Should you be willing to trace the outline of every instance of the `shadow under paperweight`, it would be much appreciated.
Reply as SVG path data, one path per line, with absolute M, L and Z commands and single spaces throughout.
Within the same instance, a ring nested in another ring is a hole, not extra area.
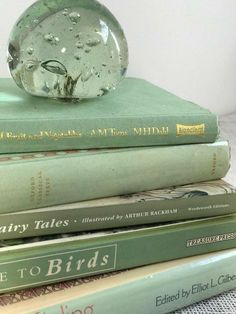
M 30 94 L 43 97 L 77 99 L 91 98 L 102 96 L 115 88 L 125 75 L 128 65 L 128 44 L 120 24 L 107 8 L 95 0 L 39 0 L 25 11 L 15 24 L 10 36 L 8 52 L 8 62 L 11 75 L 18 86 Z

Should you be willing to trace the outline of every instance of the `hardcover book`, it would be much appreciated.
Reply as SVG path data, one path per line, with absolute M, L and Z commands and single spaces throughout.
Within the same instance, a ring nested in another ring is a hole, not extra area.
M 144 80 L 127 77 L 115 91 L 101 98 L 82 101 L 78 103 L 74 103 L 38 98 L 27 95 L 22 91 L 9 79 L 0 79 L 0 152 L 5 153 L 45 151 L 99 148 L 148 146 L 214 142 L 218 135 L 219 129 L 216 115 L 199 106 L 184 100 Z
M 29 287 L 39 286 L 63 281 L 75 278 L 80 278 L 96 274 L 101 274 L 143 266 L 165 261 L 228 249 L 236 247 L 236 214 L 227 216 L 169 224 L 117 229 L 111 231 L 69 235 L 63 234 L 56 237 L 49 237 L 9 240 L 1 241 L 0 256 L 0 292 L 2 293 Z
M 0 214 L 0 239 L 8 239 L 66 233 L 82 231 L 101 230 L 135 225 L 150 224 L 156 223 L 214 216 L 236 213 L 236 188 L 222 180 L 218 180 L 165 189 L 143 192 L 127 195 L 63 205 L 19 212 Z
M 87 200 L 133 193 L 174 186 L 219 179 L 225 176 L 228 171 L 230 155 L 228 142 L 220 141 L 212 144 L 198 144 L 160 147 L 117 149 L 55 152 L 23 154 L 12 154 L 0 156 L 0 174 L 1 178 L 0 185 L 0 212 L 5 213 L 70 203 Z
M 100 314 L 108 313 L 117 314 L 131 313 L 140 314 L 148 313 L 149 314 L 164 314 L 216 295 L 234 288 L 236 279 L 235 265 L 236 263 L 236 249 L 221 252 L 192 257 L 169 262 L 161 263 L 126 271 L 94 276 L 37 288 L 25 290 L 0 296 L 0 313 L 9 314 L 65 314 L 69 313 Z

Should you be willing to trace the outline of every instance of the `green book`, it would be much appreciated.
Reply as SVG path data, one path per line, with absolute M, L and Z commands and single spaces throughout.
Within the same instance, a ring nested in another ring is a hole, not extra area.
M 69 235 L 64 234 L 52 237 L 46 236 L 26 239 L 22 240 L 18 239 L 1 241 L 0 256 L 0 293 L 63 281 L 75 278 L 80 278 L 95 274 L 104 273 L 138 267 L 160 262 L 233 248 L 236 246 L 236 215 L 227 216 L 169 224 L 117 229 L 105 232 L 100 232 Z
M 201 218 L 236 213 L 236 188 L 227 183 L 222 180 L 217 181 L 212 181 L 165 189 L 143 192 L 121 196 L 62 205 L 19 212 L 0 214 L 0 240 L 9 239 L 67 233 L 82 231 L 100 230 L 137 225 Z
M 169 262 L 161 263 L 126 271 L 95 276 L 27 290 L 25 290 L 0 296 L 0 312 L 6 314 L 68 314 L 66 313 L 99 314 L 109 313 L 116 314 L 132 313 L 139 314 L 164 314 L 206 299 L 232 289 L 235 288 L 236 274 L 235 268 L 236 260 L 236 249 L 221 252 L 192 257 Z
M 82 101 L 78 103 L 32 97 L 17 88 L 11 79 L 0 79 L 0 152 L 5 153 L 45 151 L 97 148 L 127 147 L 148 146 L 214 142 L 219 132 L 217 117 L 206 109 L 182 99 L 141 79 L 127 78 L 121 84 L 117 90 L 103 97 L 95 99 Z
M 155 189 L 219 179 L 225 176 L 229 168 L 230 153 L 228 142 L 220 141 L 212 144 L 198 144 L 164 147 L 135 148 L 82 151 L 72 151 L 23 154 L 0 155 L 0 174 L 1 178 L 0 185 L 0 212 L 5 213 L 62 204 L 72 203 L 85 200 L 128 194 Z

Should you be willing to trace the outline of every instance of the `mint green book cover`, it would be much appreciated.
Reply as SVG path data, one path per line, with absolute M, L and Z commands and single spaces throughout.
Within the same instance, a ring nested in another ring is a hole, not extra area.
M 236 247 L 236 215 L 227 216 L 169 224 L 117 229 L 105 232 L 89 233 L 69 235 L 64 234 L 52 237 L 42 237 L 1 241 L 0 256 L 0 293 L 64 281 L 69 279 L 85 277 L 91 275 L 106 273 L 182 258 Z
M 229 168 L 230 153 L 228 144 L 225 140 L 210 144 L 199 144 L 159 147 L 80 151 L 72 151 L 23 154 L 13 154 L 0 156 L 0 195 L 0 212 L 5 213 L 38 208 L 87 200 L 128 194 L 180 185 L 219 179 L 225 176 Z
M 81 202 L 18 212 L 4 214 L 0 214 L 0 240 L 9 239 L 56 234 L 116 228 L 139 225 L 185 220 L 231 214 L 236 212 L 236 188 L 222 180 L 218 180 L 164 189 L 143 192 L 121 196 Z
M 0 152 L 5 153 L 45 151 L 76 149 L 126 147 L 169 145 L 214 142 L 218 136 L 219 130 L 217 116 L 197 105 L 184 100 L 144 80 L 127 77 L 115 91 L 103 97 L 95 99 L 82 101 L 78 103 L 32 97 L 22 91 L 9 79 L 0 79 Z
M 235 268 L 236 260 L 236 249 L 229 250 L 182 259 L 169 262 L 161 263 L 126 271 L 84 278 L 43 287 L 21 291 L 0 296 L 0 313 L 9 314 L 53 314 L 57 313 L 65 314 L 69 313 L 100 314 L 108 313 L 117 314 L 123 314 L 127 313 L 132 314 L 164 314 L 176 310 L 235 288 L 236 282 L 236 272 Z

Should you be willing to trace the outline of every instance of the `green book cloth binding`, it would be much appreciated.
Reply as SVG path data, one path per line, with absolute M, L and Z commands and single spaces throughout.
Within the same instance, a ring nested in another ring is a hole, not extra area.
M 235 273 L 236 253 L 236 249 L 221 252 L 202 255 L 169 262 L 161 263 L 126 271 L 88 277 L 33 289 L 25 290 L 0 296 L 0 310 L 3 309 L 5 314 L 44 314 L 67 313 L 102 314 L 106 313 L 119 314 L 129 313 L 142 314 L 146 313 L 150 314 L 154 314 L 158 313 L 163 314 L 208 298 L 234 288 L 236 277 Z
M 197 105 L 182 99 L 144 80 L 132 78 L 126 78 L 116 90 L 103 97 L 74 103 L 35 97 L 28 95 L 22 91 L 9 79 L 0 79 L 0 153 L 7 153 L 60 150 L 98 148 L 126 147 L 170 145 L 215 142 L 219 132 L 217 117 L 213 114 Z
M 211 144 L 200 144 L 139 148 L 115 149 L 80 151 L 73 151 L 19 154 L 13 154 L 0 156 L 0 174 L 1 178 L 0 185 L 0 213 L 6 213 L 68 203 L 72 203 L 80 201 L 127 194 L 174 186 L 219 179 L 225 176 L 229 168 L 229 144 L 225 141 L 221 141 Z
M 0 256 L 0 293 L 36 286 L 97 274 L 108 273 L 114 271 L 127 269 L 180 258 L 198 255 L 236 247 L 236 215 L 219 217 L 169 224 L 117 229 L 104 232 L 91 233 L 85 234 L 81 233 L 70 236 L 64 234 L 53 237 L 41 237 L 1 241 Z
M 88 231 L 95 230 L 101 230 L 131 226 L 166 222 L 217 216 L 236 213 L 236 188 L 221 180 L 218 180 L 171 188 L 149 191 L 126 195 L 68 204 L 18 212 L 0 214 L 0 240 L 57 234 Z

